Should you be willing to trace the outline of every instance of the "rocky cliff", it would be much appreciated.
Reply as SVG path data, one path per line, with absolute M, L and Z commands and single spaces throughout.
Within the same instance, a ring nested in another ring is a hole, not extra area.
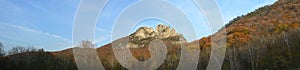
M 134 48 L 143 47 L 149 44 L 152 40 L 156 39 L 163 40 L 169 40 L 173 42 L 174 43 L 182 43 L 186 42 L 186 41 L 183 36 L 182 34 L 176 32 L 174 28 L 172 28 L 169 26 L 161 24 L 158 25 L 154 28 L 156 29 L 154 29 L 150 27 L 141 27 L 134 32 L 134 33 L 129 36 L 129 40 L 128 47 L 130 48 Z

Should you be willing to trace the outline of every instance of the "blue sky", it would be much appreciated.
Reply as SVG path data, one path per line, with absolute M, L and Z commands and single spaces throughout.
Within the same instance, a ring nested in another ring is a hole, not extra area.
M 6 50 L 12 48 L 10 47 L 19 46 L 42 48 L 49 51 L 54 51 L 69 48 L 72 46 L 72 30 L 74 18 L 75 13 L 77 8 L 80 1 L 78 0 L 0 0 L 0 40 L 4 45 Z M 106 44 L 112 41 L 110 37 L 113 26 L 113 22 L 122 11 L 129 5 L 137 1 L 135 0 L 111 0 L 101 14 L 96 27 L 96 32 L 95 36 L 96 40 L 98 46 Z M 277 0 L 216 0 L 220 8 L 224 22 L 225 23 L 236 17 L 250 12 L 262 6 L 274 3 Z M 207 36 L 213 33 L 209 31 L 209 29 L 204 17 L 200 12 L 200 11 L 192 2 L 192 0 L 169 0 L 169 2 L 176 6 L 186 14 L 189 18 L 192 23 L 197 34 L 198 39 L 204 36 Z M 149 21 L 138 24 L 138 26 L 148 26 L 153 27 L 157 24 L 163 22 L 150 20 Z M 132 31 L 133 31 L 137 28 L 133 28 Z

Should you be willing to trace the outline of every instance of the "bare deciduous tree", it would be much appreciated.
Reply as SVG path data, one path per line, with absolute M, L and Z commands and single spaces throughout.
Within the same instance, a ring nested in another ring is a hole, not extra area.
M 96 45 L 91 42 L 93 41 L 89 41 L 87 40 L 85 41 L 81 41 L 80 43 L 80 47 L 87 48 L 94 48 L 95 46 Z
M 4 56 L 5 54 L 5 53 L 2 43 L 0 41 L 0 56 Z
M 232 46 L 232 47 L 228 49 L 229 56 L 228 54 L 229 58 L 230 66 L 230 70 L 240 70 L 238 68 L 240 63 L 238 59 L 238 50 L 237 52 L 238 48 L 237 50 L 236 46 Z
M 28 52 L 38 52 L 38 50 L 36 48 L 30 47 L 17 46 L 15 47 L 14 47 L 8 51 L 9 56 L 10 55 L 19 53 Z

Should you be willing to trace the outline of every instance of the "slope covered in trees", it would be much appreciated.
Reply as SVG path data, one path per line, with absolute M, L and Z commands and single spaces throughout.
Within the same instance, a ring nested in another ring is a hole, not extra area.
M 223 65 L 223 69 L 227 70 L 245 70 L 249 69 L 256 70 L 269 69 L 274 70 L 278 69 L 280 70 L 295 69 L 300 68 L 294 65 L 298 65 L 299 54 L 297 50 L 299 50 L 300 44 L 299 46 L 300 40 L 299 36 L 300 28 L 300 0 L 278 0 L 275 4 L 262 7 L 248 14 L 238 17 L 234 19 L 218 32 L 212 36 L 222 34 L 227 34 L 227 46 L 226 57 Z M 200 47 L 209 49 L 211 44 L 210 40 L 211 36 L 204 38 L 199 41 Z M 222 30 L 226 30 L 226 33 L 223 33 Z

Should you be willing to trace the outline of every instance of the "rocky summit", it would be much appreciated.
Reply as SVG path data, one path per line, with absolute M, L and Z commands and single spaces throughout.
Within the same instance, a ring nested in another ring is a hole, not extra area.
M 129 36 L 129 44 L 128 42 L 127 47 L 131 48 L 135 48 L 147 46 L 151 41 L 157 39 L 161 40 L 165 40 L 172 41 L 174 43 L 182 43 L 186 42 L 186 41 L 183 36 L 182 34 L 176 32 L 174 28 L 172 28 L 169 26 L 161 24 L 158 25 L 154 28 L 156 29 L 154 29 L 150 27 L 141 27 L 134 32 L 134 33 Z

